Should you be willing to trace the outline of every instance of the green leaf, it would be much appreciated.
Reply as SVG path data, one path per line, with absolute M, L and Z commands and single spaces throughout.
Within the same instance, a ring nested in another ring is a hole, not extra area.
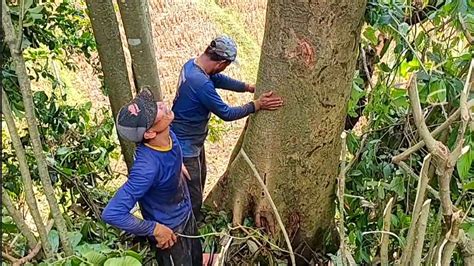
M 399 197 L 404 197 L 406 190 L 403 178 L 401 175 L 397 175 L 392 181 L 389 186 L 391 190 L 397 193 Z
M 32 5 L 33 4 L 33 0 L 24 0 L 24 7 L 23 5 L 24 10 L 28 10 Z
M 373 45 L 377 45 L 378 41 L 377 36 L 375 34 L 375 29 L 373 27 L 369 26 L 363 32 L 364 37 L 368 39 Z
M 466 180 L 468 177 L 472 162 L 473 157 L 473 153 L 472 151 L 468 151 L 459 158 L 456 165 L 459 176 L 464 180 Z
M 68 232 L 68 236 L 71 244 L 73 248 L 77 246 L 80 242 L 82 239 L 82 234 L 80 232 L 76 231 L 72 232 Z
M 31 13 L 40 13 L 43 9 L 43 5 L 39 5 L 33 8 L 29 8 L 31 9 L 27 10 Z
M 67 147 L 60 147 L 57 151 L 57 153 L 55 154 L 60 155 L 64 155 L 66 154 L 71 150 Z
M 48 235 L 48 240 L 52 248 L 53 253 L 56 253 L 58 251 L 59 247 L 59 236 L 57 231 L 53 229 L 53 230 L 50 231 Z
M 143 258 L 142 257 L 140 254 L 132 250 L 126 250 L 124 253 L 125 255 L 133 257 L 136 259 L 141 263 Z
M 106 263 L 107 258 L 105 255 L 93 250 L 90 251 L 83 255 L 86 259 L 89 262 L 94 265 L 103 265 L 105 261 Z
M 124 256 L 126 257 L 112 258 L 111 258 L 106 261 L 105 260 L 104 266 L 138 266 L 143 265 L 138 260 L 133 257 L 129 256 Z

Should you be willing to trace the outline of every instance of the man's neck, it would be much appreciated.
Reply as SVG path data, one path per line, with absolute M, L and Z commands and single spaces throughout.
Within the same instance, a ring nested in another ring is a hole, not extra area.
M 212 62 L 213 64 L 212 59 L 211 61 L 209 57 L 204 54 L 201 54 L 200 56 L 196 58 L 195 62 L 206 74 L 210 75 L 212 71 L 213 67 Z
M 170 145 L 170 137 L 169 128 L 159 133 L 152 139 L 148 141 L 148 144 L 157 147 L 169 147 Z

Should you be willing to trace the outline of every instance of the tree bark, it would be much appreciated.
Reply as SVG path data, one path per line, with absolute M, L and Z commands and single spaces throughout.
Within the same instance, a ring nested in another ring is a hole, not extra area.
M 262 177 L 275 203 L 286 226 L 294 247 L 301 250 L 294 252 L 309 254 L 309 250 L 301 243 L 307 243 L 310 249 L 322 249 L 326 233 L 334 230 L 334 217 L 335 183 L 338 172 L 338 165 L 341 148 L 339 136 L 343 130 L 348 100 L 357 57 L 360 32 L 366 1 L 362 0 L 353 1 L 345 0 L 328 3 L 301 1 L 290 3 L 286 1 L 268 1 L 266 27 L 258 76 L 256 97 L 266 91 L 271 90 L 283 97 L 285 105 L 282 109 L 274 112 L 264 111 L 250 117 L 242 146 Z M 255 217 L 257 225 L 275 225 L 271 210 L 249 167 L 239 156 L 235 161 L 231 162 L 227 174 L 222 177 L 207 199 L 206 203 L 219 209 L 233 209 L 235 199 L 239 199 L 238 207 L 244 214 L 234 211 L 234 216 L 241 217 L 251 214 Z
M 33 185 L 27 162 L 25 151 L 24 149 L 14 121 L 13 115 L 6 93 L 2 90 L 2 112 L 9 132 L 13 147 L 17 156 L 20 171 L 26 200 L 29 210 L 38 231 L 41 241 L 46 244 L 43 247 L 44 255 L 48 258 L 52 256 L 51 248 L 47 239 L 46 229 L 39 211 L 34 194 Z M 34 245 L 29 247 L 34 249 Z M 30 237 L 24 235 L 27 239 Z M 4 198 L 3 193 L 1 198 Z M 11 213 L 10 209 L 7 210 Z
M 46 197 L 59 234 L 62 246 L 67 257 L 73 255 L 73 251 L 68 238 L 66 223 L 59 208 L 49 174 L 37 125 L 33 100 L 30 86 L 31 86 L 24 59 L 21 51 L 17 50 L 16 47 L 17 42 L 14 30 L 5 0 L 2 0 L 2 22 L 5 35 L 5 40 L 9 47 L 12 58 L 15 63 L 17 77 L 20 85 L 20 89 L 25 109 L 25 115 L 27 122 L 30 135 L 30 140 L 33 148 L 33 152 L 35 156 L 37 163 L 39 175 L 43 185 L 44 193 Z
M 6 208 L 9 214 L 12 218 L 15 223 L 15 224 L 20 231 L 22 235 L 26 238 L 28 245 L 30 249 L 34 249 L 38 243 L 33 233 L 26 223 L 25 222 L 19 210 L 16 209 L 13 204 L 11 199 L 6 190 L 7 189 L 2 189 L 2 203 Z M 50 255 L 52 255 L 51 250 L 52 249 L 49 249 Z M 43 226 L 44 228 L 44 224 L 42 224 Z
M 151 24 L 149 20 L 148 5 L 148 1 L 124 0 L 118 0 L 121 17 L 127 38 L 128 48 L 131 54 L 133 73 L 137 88 L 137 91 L 144 87 L 149 87 L 153 93 L 156 100 L 162 100 L 160 85 L 158 68 L 156 60 L 154 45 L 152 35 Z
M 132 91 L 125 58 L 122 41 L 120 37 L 119 27 L 113 4 L 111 0 L 86 0 L 88 11 L 96 41 L 102 69 L 104 76 L 104 83 L 110 102 L 113 115 L 115 118 L 121 107 L 132 99 Z M 119 136 L 120 145 L 129 171 L 133 163 L 134 144 L 123 139 Z

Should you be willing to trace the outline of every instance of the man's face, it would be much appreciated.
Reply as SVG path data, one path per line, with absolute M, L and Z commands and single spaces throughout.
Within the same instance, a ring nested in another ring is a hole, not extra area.
M 231 62 L 226 60 L 221 61 L 217 62 L 211 74 L 215 74 L 219 73 L 223 71 L 229 66 Z
M 165 102 L 157 102 L 157 113 L 154 124 L 149 130 L 149 131 L 153 131 L 157 133 L 159 133 L 163 131 L 169 127 L 174 118 L 174 114 L 168 107 Z

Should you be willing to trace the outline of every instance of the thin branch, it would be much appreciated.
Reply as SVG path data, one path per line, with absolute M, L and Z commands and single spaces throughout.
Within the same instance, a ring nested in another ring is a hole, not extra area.
M 346 132 L 342 132 L 341 137 L 341 145 L 340 168 L 340 172 L 338 180 L 338 186 L 337 195 L 339 203 L 339 231 L 340 245 L 340 249 L 342 260 L 342 266 L 346 265 L 346 257 L 344 227 L 344 200 L 345 186 L 346 164 L 346 136 L 347 136 Z
M 13 263 L 15 263 L 18 259 L 5 252 L 2 251 L 2 257 L 8 260 Z
M 409 264 L 412 265 L 421 265 L 421 260 L 424 240 L 425 238 L 427 222 L 429 214 L 430 206 L 431 199 L 429 199 L 424 202 L 422 209 L 417 222 L 416 223 L 416 227 L 417 231 L 413 248 L 412 258 Z
M 347 173 L 351 168 L 357 160 L 358 160 L 364 149 L 365 143 L 367 139 L 368 134 L 364 134 L 362 137 L 360 144 L 359 150 L 356 153 L 350 162 L 346 166 L 344 171 Z
M 437 148 L 437 140 L 433 138 L 433 137 L 429 131 L 428 127 L 426 125 L 421 106 L 418 94 L 416 74 L 412 74 L 408 83 L 408 91 L 414 117 L 415 123 L 420 135 L 425 142 L 429 150 L 433 153 Z
M 376 231 L 370 231 L 362 232 L 362 236 L 369 234 L 374 234 L 378 233 L 391 235 L 392 236 L 396 238 L 399 242 L 401 246 L 403 246 L 403 242 L 400 238 L 399 236 L 392 232 L 379 230 L 374 230 Z
M 9 214 L 10 215 L 23 236 L 25 237 L 28 243 L 28 246 L 32 249 L 37 245 L 37 241 L 36 238 L 31 230 L 26 223 L 20 212 L 14 206 L 10 197 L 7 193 L 9 193 L 3 187 L 2 192 L 2 203 L 6 208 Z
M 30 173 L 29 167 L 27 162 L 26 153 L 22 144 L 13 116 L 8 97 L 2 88 L 2 111 L 12 143 L 18 161 L 20 172 L 21 181 L 22 181 L 25 192 L 25 197 L 28 208 L 35 224 L 41 241 L 46 244 L 42 245 L 46 257 L 49 258 L 53 256 L 50 245 L 48 241 L 46 229 L 38 207 L 37 202 L 34 196 L 33 184 Z
M 249 166 L 252 170 L 254 174 L 262 188 L 274 212 L 276 218 L 282 231 L 284 237 L 288 247 L 288 249 L 290 253 L 290 258 L 293 266 L 295 266 L 296 265 L 295 258 L 292 246 L 288 235 L 284 225 L 277 209 L 266 186 L 256 168 L 245 152 L 243 148 L 241 148 L 240 153 L 240 154 L 245 160 Z
M 405 248 L 402 254 L 401 265 L 409 265 L 413 257 L 414 248 L 416 240 L 418 227 L 418 223 L 417 222 L 420 216 L 422 211 L 422 207 L 425 202 L 425 192 L 429 182 L 428 171 L 430 166 L 431 156 L 429 153 L 424 159 L 418 182 L 417 190 L 414 207 L 412 214 L 412 218 L 407 237 L 407 243 Z
M 361 46 L 360 52 L 361 50 L 361 56 L 363 64 L 364 71 L 367 78 L 368 83 L 371 91 L 372 91 L 374 87 L 370 73 L 368 67 L 366 55 L 364 48 Z
M 454 147 L 455 147 L 451 154 L 450 159 L 450 164 L 455 165 L 458 159 L 461 155 L 462 148 L 464 144 L 464 137 L 467 127 L 469 123 L 470 117 L 469 111 L 467 103 L 468 96 L 471 85 L 474 81 L 473 77 L 472 72 L 474 68 L 474 59 L 472 59 L 469 68 L 464 87 L 461 93 L 460 97 L 460 101 L 461 119 L 462 123 L 458 131 L 458 135 Z
M 411 147 L 400 154 L 392 158 L 392 162 L 396 163 L 397 164 L 401 161 L 406 159 L 411 154 L 417 151 L 422 148 L 425 144 L 424 140 L 422 140 L 417 143 Z M 434 130 L 431 133 L 432 136 L 435 137 L 450 126 L 453 123 L 458 119 L 461 113 L 460 109 L 458 109 L 444 122 Z M 474 100 L 470 100 L 467 105 L 468 109 L 472 108 L 474 105 Z
M 38 254 L 41 249 L 41 243 L 38 243 L 34 249 L 30 251 L 30 253 L 26 256 L 19 259 L 15 262 L 14 262 L 12 266 L 19 266 L 26 263 L 30 261 Z M 47 226 L 47 227 L 48 234 L 54 224 L 54 220 L 50 220 Z
M 23 38 L 23 23 L 25 11 L 25 0 L 19 0 L 20 11 L 19 18 L 19 29 L 17 41 L 16 48 L 19 51 L 21 51 L 21 47 Z
M 67 256 L 72 256 L 74 253 L 68 237 L 66 224 L 55 196 L 55 191 L 50 178 L 38 128 L 36 118 L 34 104 L 32 96 L 31 85 L 22 53 L 16 49 L 16 38 L 13 25 L 11 19 L 5 0 L 2 0 L 2 25 L 5 37 L 5 41 L 8 45 L 11 55 L 16 67 L 16 72 L 22 96 L 28 128 L 30 135 L 30 140 L 33 148 L 33 152 L 37 163 L 38 172 L 43 185 L 43 189 L 53 216 L 63 249 Z
M 389 239 L 388 234 L 382 234 L 381 239 L 380 255 L 381 261 L 381 266 L 385 266 L 389 265 L 388 250 L 389 243 Z M 383 231 L 389 232 L 390 231 L 391 223 L 392 212 L 393 200 L 393 196 L 388 202 L 384 210 L 383 215 Z
M 461 13 L 458 13 L 458 17 L 461 27 L 462 30 L 465 36 L 467 41 L 468 41 L 470 45 L 474 45 L 474 38 L 469 31 L 463 17 L 462 17 Z
M 401 162 L 398 164 L 400 168 L 405 171 L 405 173 L 409 174 L 410 176 L 415 178 L 415 180 L 419 181 L 419 176 L 415 174 L 411 168 L 404 162 Z M 427 190 L 432 194 L 434 198 L 439 200 L 440 199 L 439 192 L 429 185 L 427 185 Z

